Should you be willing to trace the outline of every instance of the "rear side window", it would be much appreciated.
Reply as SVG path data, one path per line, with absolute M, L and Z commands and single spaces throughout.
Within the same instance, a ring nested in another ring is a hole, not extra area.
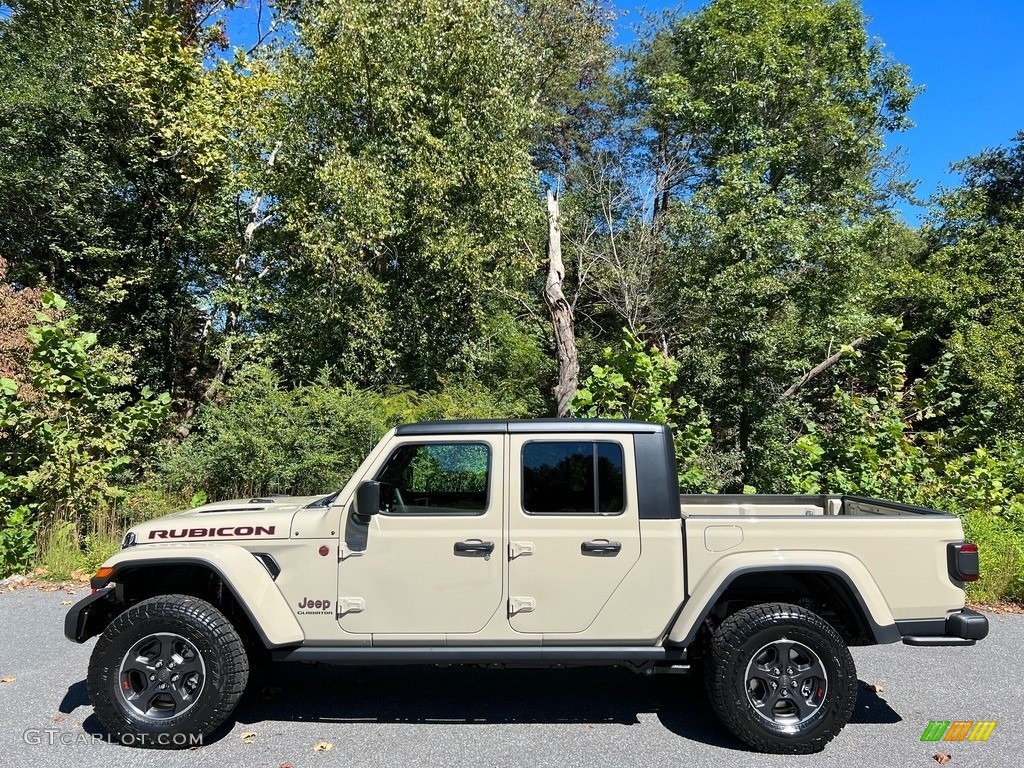
M 385 496 L 389 496 L 387 512 L 391 514 L 481 514 L 486 510 L 488 501 L 490 450 L 486 444 L 474 443 L 430 443 L 404 445 L 396 449 L 376 478 L 391 487 L 385 491 Z
M 623 451 L 619 444 L 608 442 L 594 442 L 532 441 L 524 445 L 522 452 L 523 508 L 529 514 L 620 514 L 624 509 Z

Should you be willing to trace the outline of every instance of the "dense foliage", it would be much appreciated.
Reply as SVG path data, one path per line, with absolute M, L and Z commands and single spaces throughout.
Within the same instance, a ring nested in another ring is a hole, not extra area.
M 0 506 L 4 525 L 0 538 L 0 557 L 5 570 L 22 564 L 35 553 L 35 533 L 40 524 L 63 526 L 82 539 L 92 534 L 100 516 L 115 511 L 128 495 L 122 483 L 151 451 L 152 440 L 166 419 L 170 397 L 165 393 L 155 397 L 147 386 L 133 393 L 134 378 L 125 357 L 97 346 L 96 334 L 79 330 L 81 318 L 66 311 L 66 301 L 51 293 L 43 293 L 35 324 L 26 330 L 31 353 L 27 366 L 28 379 L 20 385 L 15 379 L 0 377 Z
M 127 522 L 205 499 L 337 489 L 383 431 L 401 421 L 426 418 L 551 415 L 559 366 L 545 297 L 548 187 L 559 204 L 564 291 L 583 373 L 572 407 L 574 415 L 651 419 L 673 424 L 684 491 L 855 492 L 949 509 L 981 543 L 986 575 L 978 597 L 1024 599 L 1024 320 L 1024 135 L 958 163 L 961 183 L 937 195 L 921 227 L 902 224 L 895 206 L 912 188 L 888 160 L 883 141 L 904 129 L 916 90 L 906 69 L 869 38 L 855 0 L 713 0 L 695 11 L 654 20 L 628 51 L 611 44 L 614 10 L 606 0 L 283 0 L 269 7 L 256 0 L 13 0 L 0 6 L 0 532 L 0 572 L 40 560 L 58 572 L 102 556 Z
M 326 371 L 309 384 L 287 387 L 271 368 L 253 364 L 238 371 L 220 399 L 198 411 L 195 430 L 165 458 L 160 477 L 172 487 L 201 493 L 208 498 L 233 498 L 282 493 L 299 495 L 325 493 L 340 488 L 385 432 L 400 423 L 430 419 L 511 417 L 526 415 L 478 385 L 448 382 L 443 390 L 418 394 L 407 391 L 375 392 L 350 386 L 333 387 Z

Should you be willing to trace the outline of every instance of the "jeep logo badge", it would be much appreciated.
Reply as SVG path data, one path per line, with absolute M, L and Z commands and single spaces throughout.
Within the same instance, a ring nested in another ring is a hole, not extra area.
M 328 615 L 332 613 L 332 608 L 333 602 L 328 599 L 313 599 L 305 596 L 298 604 L 298 610 L 297 615 Z

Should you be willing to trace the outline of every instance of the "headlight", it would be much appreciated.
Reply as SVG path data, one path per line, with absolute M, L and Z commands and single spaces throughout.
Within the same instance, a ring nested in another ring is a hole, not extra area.
M 132 532 L 128 532 L 125 536 L 122 543 L 121 548 L 123 549 L 131 547 L 136 545 L 136 535 Z

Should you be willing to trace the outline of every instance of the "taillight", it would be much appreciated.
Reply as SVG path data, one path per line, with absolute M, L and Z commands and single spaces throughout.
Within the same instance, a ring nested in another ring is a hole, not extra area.
M 980 573 L 978 545 L 968 542 L 947 544 L 947 557 L 948 571 L 951 579 L 959 582 L 978 581 Z

